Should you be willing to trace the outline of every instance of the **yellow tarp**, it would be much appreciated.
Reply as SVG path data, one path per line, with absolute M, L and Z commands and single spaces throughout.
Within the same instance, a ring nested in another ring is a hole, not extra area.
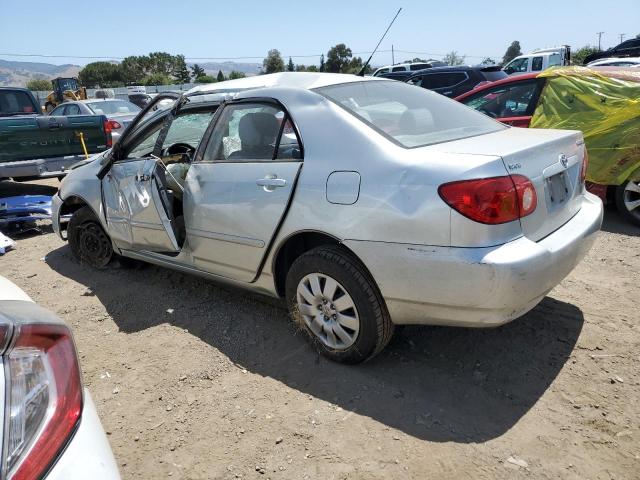
M 631 178 L 635 180 L 640 178 L 640 71 L 635 72 L 630 69 L 602 69 L 596 70 L 583 67 L 559 67 L 542 72 L 538 77 L 549 77 L 529 126 L 536 128 L 550 128 L 579 130 L 583 132 L 589 155 L 589 165 L 587 173 L 587 180 L 598 184 L 618 185 Z

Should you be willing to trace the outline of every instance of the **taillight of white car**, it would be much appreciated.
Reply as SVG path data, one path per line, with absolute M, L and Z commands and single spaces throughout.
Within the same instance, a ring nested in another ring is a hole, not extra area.
M 23 480 L 40 478 L 51 466 L 72 436 L 81 416 L 83 400 L 81 378 L 76 352 L 71 332 L 64 324 L 30 323 L 14 325 L 0 325 L 0 350 L 5 359 L 5 372 L 7 387 L 1 478 L 12 480 Z
M 477 222 L 487 224 L 500 224 L 513 221 L 533 213 L 537 206 L 537 196 L 535 188 L 529 179 L 521 174 L 468 180 L 452 182 L 441 185 L 438 190 L 440 196 L 446 203 L 458 212 L 468 218 Z

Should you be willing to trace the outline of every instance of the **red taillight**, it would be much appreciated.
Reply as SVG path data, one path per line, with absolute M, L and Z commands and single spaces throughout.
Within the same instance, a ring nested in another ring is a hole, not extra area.
M 31 324 L 18 327 L 17 338 L 6 357 L 8 361 L 8 392 L 7 397 L 9 405 L 4 449 L 4 470 L 10 480 L 24 480 L 38 478 L 47 470 L 67 443 L 79 420 L 82 408 L 82 393 L 80 373 L 75 348 L 69 329 L 65 325 L 49 324 Z
M 444 201 L 454 209 L 471 220 L 486 224 L 498 224 L 510 222 L 531 214 L 537 206 L 537 195 L 533 185 L 529 179 L 521 175 L 512 175 L 480 179 L 466 180 L 448 183 L 440 186 L 438 190 L 439 194 Z
M 111 129 L 112 130 L 114 130 L 122 128 L 122 125 L 118 122 L 114 120 L 108 120 L 109 125 L 110 123 Z
M 580 179 L 582 183 L 584 183 L 586 179 L 587 170 L 588 166 L 588 152 L 585 145 L 580 173 Z
M 105 120 L 103 125 L 107 140 L 107 147 L 112 147 L 113 144 L 112 133 L 113 128 L 111 120 Z

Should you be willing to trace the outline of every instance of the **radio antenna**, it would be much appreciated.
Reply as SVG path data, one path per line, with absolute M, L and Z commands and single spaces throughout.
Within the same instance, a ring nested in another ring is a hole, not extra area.
M 359 71 L 358 76 L 364 76 L 364 74 L 373 56 L 376 52 L 384 38 L 400 13 L 402 9 L 403 8 L 399 8 L 398 12 L 396 14 L 382 36 L 371 55 L 370 56 L 363 66 L 361 70 Z

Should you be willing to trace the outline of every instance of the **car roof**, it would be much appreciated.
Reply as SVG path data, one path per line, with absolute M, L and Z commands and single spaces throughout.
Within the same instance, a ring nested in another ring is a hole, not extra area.
M 491 71 L 488 69 L 494 69 L 499 72 L 500 68 L 498 65 L 460 65 L 458 66 L 445 66 L 433 67 L 416 71 L 412 74 L 435 73 L 452 71 L 450 72 L 463 71 L 467 71 L 471 70 L 478 71 L 486 71 L 484 70 Z
M 539 72 L 536 73 L 530 73 L 512 76 L 502 79 L 488 83 L 483 84 L 478 87 L 471 90 L 455 98 L 455 100 L 461 100 L 471 95 L 476 93 L 493 87 L 502 85 L 531 79 L 539 77 Z
M 282 72 L 273 74 L 259 75 L 209 84 L 200 85 L 193 88 L 186 92 L 187 95 L 206 93 L 233 93 L 245 90 L 275 87 L 289 87 L 307 90 L 333 85 L 356 82 L 367 81 L 384 81 L 384 79 L 369 76 L 365 77 L 347 74 L 304 72 Z
M 30 92 L 31 91 L 27 88 L 19 87 L 3 86 L 0 86 L 0 90 L 22 91 L 26 92 Z

